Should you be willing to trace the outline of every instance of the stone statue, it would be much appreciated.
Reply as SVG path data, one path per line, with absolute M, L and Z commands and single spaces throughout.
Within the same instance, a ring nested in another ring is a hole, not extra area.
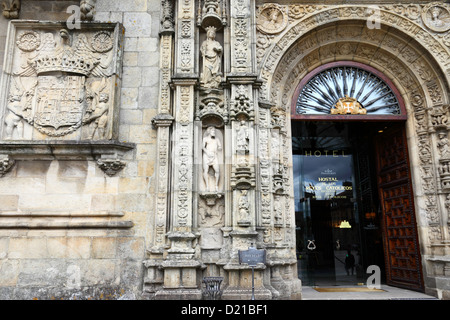
M 223 49 L 220 43 L 215 40 L 216 32 L 216 28 L 211 26 L 206 28 L 207 30 L 207 38 L 202 44 L 200 50 L 203 57 L 203 67 L 201 76 L 200 81 L 203 87 L 208 88 L 217 88 L 221 80 L 221 75 L 220 71 L 221 67 L 221 61 Z
M 222 146 L 220 140 L 216 138 L 215 127 L 207 127 L 203 140 L 203 144 L 202 148 L 203 152 L 203 176 L 205 183 L 206 187 L 206 191 L 210 191 L 209 188 L 209 176 L 208 172 L 210 167 L 212 167 L 214 171 L 215 183 L 215 188 L 216 192 L 218 191 L 220 174 L 218 152 L 222 150 Z
M 245 123 L 245 121 L 241 121 L 240 129 L 238 130 L 237 137 L 237 147 L 238 151 L 248 152 L 249 150 L 249 136 L 248 129 Z

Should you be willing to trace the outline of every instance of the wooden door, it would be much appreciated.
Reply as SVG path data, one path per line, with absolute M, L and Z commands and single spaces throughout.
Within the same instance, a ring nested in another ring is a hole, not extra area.
M 380 135 L 375 141 L 377 157 L 377 174 L 379 193 L 382 210 L 383 237 L 386 269 L 386 284 L 424 292 L 420 250 L 418 240 L 414 206 L 414 201 L 409 164 L 407 144 L 404 125 L 399 125 L 394 128 L 386 131 Z

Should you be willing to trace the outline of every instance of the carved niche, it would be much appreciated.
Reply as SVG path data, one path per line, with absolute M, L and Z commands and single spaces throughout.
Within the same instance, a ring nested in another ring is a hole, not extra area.
M 12 21 L 6 51 L 7 58 L 2 79 L 0 113 L 1 119 L 0 130 L 1 140 L 109 140 L 117 138 L 118 103 L 120 83 L 121 42 L 122 28 L 119 24 L 89 23 L 89 27 L 70 30 L 62 23 Z

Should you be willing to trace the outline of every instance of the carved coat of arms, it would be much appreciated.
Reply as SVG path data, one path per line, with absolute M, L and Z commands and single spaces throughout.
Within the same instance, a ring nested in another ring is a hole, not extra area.
M 359 102 L 354 98 L 346 96 L 344 98 L 340 98 L 333 108 L 330 111 L 331 114 L 343 114 L 341 115 L 350 114 L 354 114 L 352 115 L 361 114 L 367 114 L 367 110 L 363 108 Z
M 3 139 L 36 139 L 34 134 L 26 134 L 26 122 L 42 134 L 39 138 L 52 137 L 64 137 L 76 132 L 70 139 L 111 139 L 111 132 L 115 81 L 112 77 L 115 72 L 114 63 L 116 56 L 114 30 L 97 29 L 85 31 L 70 31 L 66 29 L 33 28 L 33 29 L 17 30 L 15 37 L 15 45 L 11 71 L 9 78 L 9 90 L 7 102 L 4 108 Z

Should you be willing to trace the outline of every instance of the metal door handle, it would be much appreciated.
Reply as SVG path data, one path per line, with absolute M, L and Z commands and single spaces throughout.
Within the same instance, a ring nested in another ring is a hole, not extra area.
M 315 240 L 307 240 L 308 242 L 307 249 L 311 250 L 312 251 L 316 249 Z

